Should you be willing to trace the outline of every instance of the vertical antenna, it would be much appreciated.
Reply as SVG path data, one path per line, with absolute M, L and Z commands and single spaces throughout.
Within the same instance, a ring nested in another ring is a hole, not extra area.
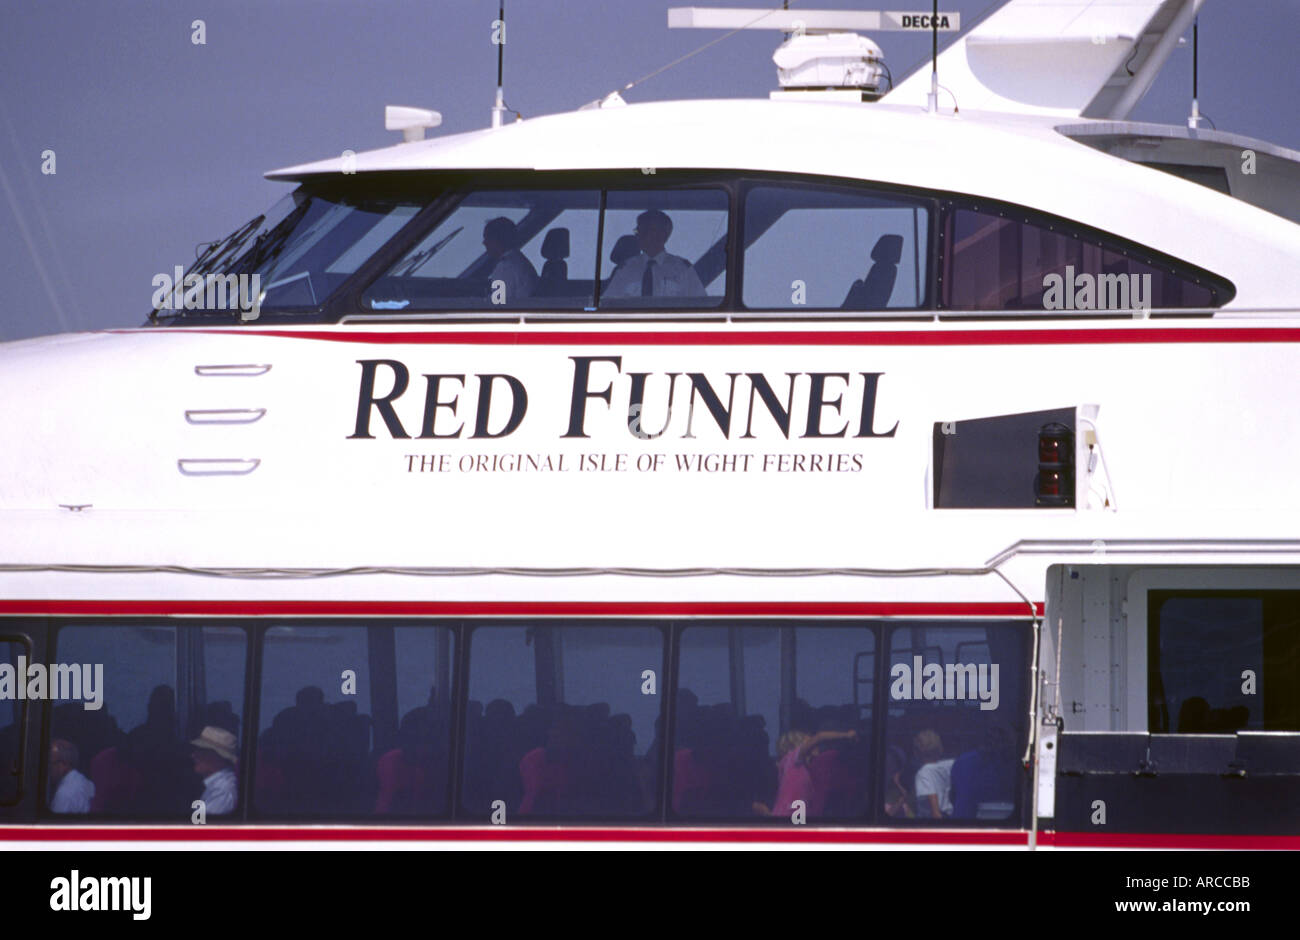
M 506 32 L 504 8 L 504 0 L 500 0 L 497 28 L 499 31 L 497 35 L 498 42 L 497 83 L 495 102 L 492 111 L 491 127 L 496 128 L 502 127 L 505 108 L 503 86 L 503 68 L 504 48 L 506 40 Z
M 1199 15 L 1194 19 L 1193 34 L 1193 64 L 1192 89 L 1193 93 L 1191 114 L 1188 120 L 1188 127 L 1197 130 L 1200 120 L 1198 93 L 1199 57 Z
M 937 12 L 938 0 L 934 0 L 933 4 L 932 27 L 932 66 L 931 87 L 927 97 L 927 111 L 932 114 L 937 113 L 938 107 L 937 53 L 937 25 L 938 17 Z

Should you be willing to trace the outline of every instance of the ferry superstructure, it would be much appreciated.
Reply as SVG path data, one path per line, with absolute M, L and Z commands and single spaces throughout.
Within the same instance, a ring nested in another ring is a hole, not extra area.
M 268 175 L 298 186 L 279 208 L 211 248 L 192 272 L 259 276 L 257 303 L 235 310 L 159 309 L 148 327 L 46 338 L 0 346 L 5 438 L 19 443 L 0 466 L 0 650 L 14 664 L 105 661 L 105 708 L 0 701 L 15 774 L 0 794 L 4 837 L 33 843 L 71 825 L 87 838 L 239 838 L 258 827 L 326 823 L 312 838 L 775 841 L 966 845 L 1292 846 L 1300 839 L 1300 693 L 1295 692 L 1300 499 L 1289 478 L 1298 455 L 1294 402 L 1300 337 L 1300 153 L 1230 134 L 1123 120 L 1197 3 L 1134 2 L 1093 22 L 1037 23 L 1051 4 L 1011 2 L 938 60 L 951 105 L 925 106 L 926 72 L 879 99 L 859 88 L 785 89 L 769 99 L 599 106 L 292 167 Z M 197 823 L 190 809 L 196 780 L 178 771 L 161 791 L 147 780 L 208 728 L 229 731 L 238 746 L 238 806 Z M 83 814 L 53 810 L 58 781 L 45 758 L 55 741 L 75 745 L 97 800 Z M 1043 48 L 1056 49 L 1069 80 L 1029 91 Z

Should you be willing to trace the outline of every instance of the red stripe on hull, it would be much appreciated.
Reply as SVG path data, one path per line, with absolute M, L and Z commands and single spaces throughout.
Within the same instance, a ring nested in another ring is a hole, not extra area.
M 1027 618 L 1027 608 L 1023 603 L 759 602 L 567 602 L 350 601 L 96 600 L 0 600 L 0 615 L 57 615 L 160 616 L 171 615 L 262 616 L 316 615 L 329 616 L 560 616 L 691 617 L 695 616 L 848 617 L 907 616 Z M 1036 603 L 1035 614 L 1042 617 L 1043 604 Z
M 1065 848 L 1125 848 L 1223 850 L 1243 849 L 1266 850 L 1300 850 L 1300 835 L 1181 834 L 1169 833 L 1093 833 L 1056 832 L 1040 834 L 1039 844 Z
M 1128 329 L 1006 329 L 906 331 L 895 330 L 830 332 L 749 330 L 682 332 L 643 331 L 488 331 L 484 330 L 372 331 L 343 329 L 335 331 L 206 329 L 169 329 L 160 332 L 274 337 L 363 344 L 556 346 L 560 345 L 737 346 L 935 346 L 1129 344 L 1300 343 L 1300 329 L 1275 327 L 1169 328 L 1136 327 Z
M 0 841 L 80 842 L 85 841 L 241 841 L 262 842 L 285 841 L 363 841 L 536 842 L 781 843 L 1016 846 L 1028 845 L 1028 835 L 1025 831 L 787 829 L 583 828 L 499 827 L 383 828 L 371 827 L 323 828 L 318 826 L 297 828 L 278 827 L 73 827 L 51 826 L 47 827 L 0 827 Z

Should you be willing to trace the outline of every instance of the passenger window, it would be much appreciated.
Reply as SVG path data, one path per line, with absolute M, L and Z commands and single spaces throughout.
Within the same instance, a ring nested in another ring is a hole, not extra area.
M 469 682 L 463 798 L 465 812 L 475 819 L 559 818 L 574 817 L 641 818 L 656 812 L 660 771 L 658 752 L 663 697 L 666 692 L 662 630 L 654 625 L 630 624 L 615 626 L 487 626 L 475 628 L 470 637 Z
M 115 624 L 64 626 L 56 636 L 57 664 L 80 671 L 82 700 L 55 703 L 50 730 L 49 775 L 52 786 L 45 805 L 55 814 L 91 813 L 112 816 L 190 820 L 195 800 L 204 800 L 207 818 L 232 814 L 238 809 L 239 748 L 244 687 L 246 636 L 242 628 Z
M 914 820 L 1009 821 L 1017 812 L 1023 775 L 1020 761 L 1026 735 L 1024 710 L 1027 625 L 963 626 L 932 622 L 899 626 L 891 630 L 882 808 L 886 816 Z
M 364 291 L 363 304 L 371 310 L 506 309 L 593 309 L 599 206 L 597 191 L 485 191 L 468 194 L 443 221 Z
M 727 194 L 718 188 L 608 191 L 604 216 L 601 300 L 601 309 L 658 308 L 709 308 L 721 305 L 726 288 L 726 261 L 729 203 Z
M 11 805 L 17 801 L 22 778 L 22 722 L 25 716 L 25 700 L 17 700 L 15 691 L 4 697 L 0 697 L 0 806 Z M 0 639 L 0 665 L 7 665 L 13 672 L 15 682 L 18 678 L 16 673 L 19 655 L 30 659 L 26 644 L 17 639 L 9 640 Z
M 754 185 L 745 197 L 743 301 L 746 308 L 758 310 L 808 309 L 866 312 L 925 307 L 927 292 L 930 210 L 927 202 L 893 195 L 840 187 Z
M 1134 251 L 1104 242 L 1093 235 L 1072 231 L 1066 223 L 1032 220 L 1018 213 L 959 208 L 948 212 L 944 228 L 945 264 L 942 279 L 942 306 L 955 310 L 1010 310 L 1077 313 L 1175 308 L 1210 308 L 1226 302 L 1232 295 L 1226 285 L 1213 284 L 1208 275 L 1189 269 L 1179 272 L 1140 258 Z
M 258 816 L 302 816 L 345 818 L 369 815 L 443 816 L 447 814 L 450 755 L 448 703 L 452 648 L 449 628 L 396 625 L 276 626 L 266 630 L 263 649 L 263 680 L 253 804 Z
M 1197 734 L 1230 734 L 1240 731 L 1300 731 L 1300 591 L 1237 592 L 1153 592 L 1149 594 L 1148 692 L 1150 701 L 1149 729 L 1154 733 Z
M 875 640 L 874 630 L 862 627 L 692 626 L 682 631 L 672 767 L 672 808 L 676 815 L 692 819 L 806 821 L 860 818 L 867 810 Z

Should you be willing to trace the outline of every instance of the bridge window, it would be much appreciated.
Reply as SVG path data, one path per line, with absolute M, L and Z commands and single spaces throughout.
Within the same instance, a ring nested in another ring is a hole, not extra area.
M 369 814 L 435 817 L 447 814 L 450 772 L 449 713 L 452 644 L 450 628 L 376 624 L 367 626 L 277 626 L 265 631 L 254 806 L 261 816 L 304 816 L 350 818 Z
M 291 210 L 275 227 L 264 227 L 245 258 L 236 265 L 237 269 L 246 266 L 260 274 L 264 308 L 290 310 L 319 307 L 358 267 L 414 217 L 421 207 L 417 204 L 382 201 L 333 201 L 321 196 L 306 197 L 297 192 L 286 199 L 292 200 Z
M 1189 266 L 1154 260 L 1140 249 L 1094 235 L 1063 221 L 1032 218 L 1023 210 L 971 207 L 952 207 L 946 213 L 942 233 L 945 260 L 941 278 L 941 303 L 945 309 L 981 311 L 1031 311 L 1057 315 L 1097 313 L 1131 314 L 1138 309 L 1211 308 L 1226 302 L 1233 296 L 1230 285 Z
M 886 815 L 901 820 L 1006 820 L 1016 815 L 1023 778 L 1020 762 L 1027 732 L 1025 725 L 1025 663 L 1028 632 L 1018 625 L 968 626 L 934 622 L 903 625 L 891 630 L 882 803 Z
M 756 310 L 842 310 L 856 313 L 918 308 L 926 305 L 929 249 L 930 202 L 861 189 L 806 185 L 758 185 L 749 189 L 744 202 L 744 306 Z
M 50 774 L 60 778 L 48 796 L 48 811 L 58 814 L 86 813 L 189 821 L 195 800 L 204 799 L 207 818 L 236 814 L 238 807 L 238 767 L 244 687 L 246 636 L 243 628 L 100 624 L 63 627 L 56 636 L 56 663 L 81 670 L 80 700 L 55 701 L 50 728 Z
M 477 627 L 471 633 L 463 795 L 463 808 L 470 819 L 645 818 L 657 810 L 662 702 L 667 689 L 663 631 L 657 626 L 631 623 L 611 626 L 550 625 Z
M 1227 592 L 1185 592 L 1151 591 L 1149 595 L 1148 691 L 1150 699 L 1150 730 L 1154 733 L 1197 734 L 1230 734 L 1240 731 L 1300 731 L 1300 598 L 1300 591 Z
M 469 193 L 454 210 L 363 293 L 363 306 L 374 311 L 457 309 L 482 310 L 509 309 L 591 309 L 593 305 L 599 210 L 599 192 L 547 190 L 519 191 L 492 190 Z
M 729 201 L 723 190 L 682 188 L 608 191 L 603 231 L 601 309 L 697 309 L 720 306 L 726 287 L 726 261 Z
M 679 676 L 672 760 L 672 810 L 679 817 L 699 819 L 797 822 L 860 818 L 867 809 L 875 651 L 875 631 L 861 626 L 690 626 L 681 635 Z

